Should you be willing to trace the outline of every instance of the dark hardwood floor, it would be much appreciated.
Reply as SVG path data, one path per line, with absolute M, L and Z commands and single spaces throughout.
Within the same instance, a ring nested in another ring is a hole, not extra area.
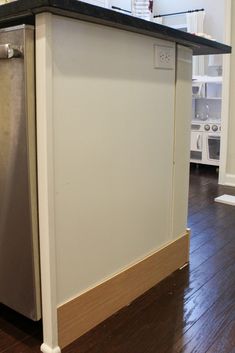
M 129 305 L 66 348 L 62 353 L 227 353 L 235 353 L 235 207 L 213 202 L 215 197 L 224 193 L 235 194 L 235 189 L 227 187 L 218 186 L 216 168 L 201 166 L 197 168 L 192 165 L 190 179 L 189 206 L 189 215 L 188 224 L 192 231 L 190 255 L 190 265 L 176 272 Z M 41 340 L 41 323 L 34 324 L 0 305 L 0 353 L 38 353 Z
M 40 352 L 40 345 L 42 341 L 42 327 L 41 322 L 35 322 L 35 323 L 28 319 L 0 304 L 0 353 L 36 353 Z

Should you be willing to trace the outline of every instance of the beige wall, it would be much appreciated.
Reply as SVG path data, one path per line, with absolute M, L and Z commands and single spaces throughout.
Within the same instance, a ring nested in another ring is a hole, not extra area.
M 228 145 L 227 164 L 226 173 L 230 175 L 234 176 L 234 183 L 235 181 L 235 98 L 234 100 L 235 94 L 235 49 L 234 51 L 235 45 L 235 4 L 233 0 L 232 3 L 232 10 L 231 17 L 232 21 L 231 38 L 231 44 L 233 48 L 233 52 L 231 56 L 230 75 L 230 97 L 229 102 L 230 100 L 229 109 L 229 116 L 228 137 Z

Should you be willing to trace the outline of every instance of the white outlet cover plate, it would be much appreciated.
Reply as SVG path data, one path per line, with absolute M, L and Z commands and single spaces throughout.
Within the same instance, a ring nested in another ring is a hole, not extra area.
M 223 203 L 229 205 L 235 206 L 235 196 L 231 195 L 223 194 L 225 195 L 220 196 L 216 198 L 215 197 L 215 202 Z
M 154 68 L 159 69 L 164 69 L 171 70 L 175 69 L 175 47 L 171 46 L 163 45 L 154 45 Z

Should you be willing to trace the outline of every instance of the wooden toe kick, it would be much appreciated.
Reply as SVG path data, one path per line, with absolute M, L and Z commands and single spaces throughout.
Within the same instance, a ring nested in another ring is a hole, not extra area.
M 63 348 L 84 334 L 141 295 L 188 262 L 189 256 L 189 242 L 190 232 L 188 229 L 185 234 L 152 254 L 109 279 L 59 307 L 58 310 L 58 326 L 59 346 Z

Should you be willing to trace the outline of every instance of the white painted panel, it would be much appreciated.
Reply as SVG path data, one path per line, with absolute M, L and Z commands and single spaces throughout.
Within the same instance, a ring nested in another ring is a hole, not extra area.
M 167 42 L 140 35 L 102 26 L 54 16 L 53 27 L 53 45 L 54 65 L 53 69 L 54 115 L 55 191 L 55 212 L 57 259 L 57 291 L 58 305 L 118 272 L 127 266 L 157 249 L 171 239 L 171 214 L 173 159 L 175 70 L 154 70 L 153 65 L 153 56 L 154 44 Z
M 192 74 L 192 50 L 178 45 L 177 50 L 177 60 L 176 83 L 175 119 L 175 134 L 174 157 L 173 205 L 173 238 L 177 238 L 180 234 L 184 234 L 187 224 L 188 198 L 189 176 L 190 139 L 190 132 L 192 112 L 191 95 L 191 90 L 192 84 L 191 80 Z

